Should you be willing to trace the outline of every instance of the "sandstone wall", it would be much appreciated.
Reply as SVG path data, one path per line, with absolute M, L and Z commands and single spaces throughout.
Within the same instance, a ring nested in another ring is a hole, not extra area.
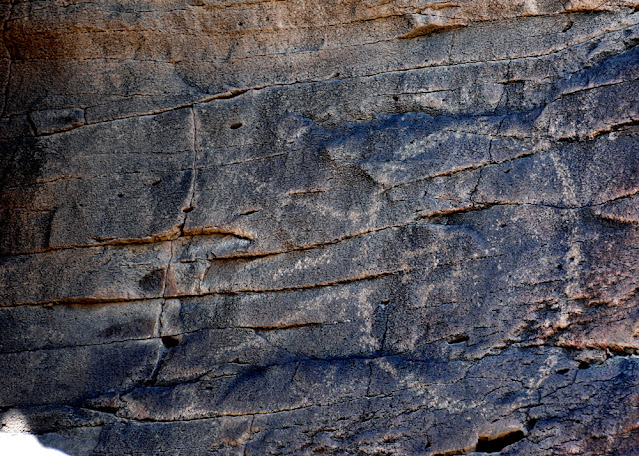
M 639 443 L 639 3 L 635 0 L 378 0 L 41 0 L 0 2 L 0 358 L 0 430 L 34 433 L 42 444 L 75 455 L 259 455 L 276 454 L 441 455 L 493 453 L 516 455 L 638 455 Z

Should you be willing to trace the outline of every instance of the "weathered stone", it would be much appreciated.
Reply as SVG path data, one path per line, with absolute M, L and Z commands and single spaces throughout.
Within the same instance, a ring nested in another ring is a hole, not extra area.
M 74 455 L 170 454 L 174 455 L 389 454 L 397 455 L 522 454 L 634 455 L 639 447 L 639 46 L 639 5 L 635 0 L 593 1 L 345 1 L 223 2 L 214 0 L 128 1 L 0 1 L 0 378 L 0 433 L 33 433 L 41 444 Z
M 63 348 L 78 346 L 105 344 L 123 340 L 139 340 L 157 337 L 159 333 L 158 320 L 162 305 L 161 299 L 118 304 L 94 305 L 90 306 L 80 305 L 48 305 L 33 307 L 21 306 L 0 308 L 0 320 L 11 327 L 14 331 L 5 333 L 0 340 L 0 353 L 17 352 L 28 350 Z
M 38 111 L 30 113 L 30 118 L 35 127 L 36 133 L 40 135 L 53 133 L 72 129 L 84 124 L 84 111 L 81 109 L 64 109 L 62 110 L 56 110 Z
M 134 342 L 119 342 L 111 344 L 26 351 L 18 353 L 0 354 L 6 383 L 0 396 L 0 407 L 7 407 L 37 404 L 64 404 L 75 403 L 80 399 L 117 390 L 125 390 L 149 377 L 153 372 L 161 345 L 157 340 Z

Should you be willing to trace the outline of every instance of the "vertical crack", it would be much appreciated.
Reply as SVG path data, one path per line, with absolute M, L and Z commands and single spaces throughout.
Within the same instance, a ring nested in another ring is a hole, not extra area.
M 189 191 L 189 197 L 187 205 L 183 210 L 184 214 L 181 230 L 181 235 L 183 235 L 184 228 L 189 214 L 193 209 L 193 202 L 195 197 L 197 172 L 197 162 L 199 153 L 198 148 L 198 142 L 197 135 L 198 137 L 197 118 L 194 106 L 191 106 L 191 110 L 193 126 L 192 144 L 193 150 L 193 154 L 191 168 L 191 183 Z
M 502 84 L 503 89 L 502 93 L 493 113 L 495 116 L 501 107 L 505 111 L 508 104 L 508 85 L 511 79 L 511 68 L 512 60 L 509 60 L 507 64 L 506 73 L 505 83 Z M 503 101 L 505 96 L 505 102 Z M 499 128 L 497 132 L 499 134 Z M 501 126 L 501 121 L 500 124 Z
M 469 200 L 474 207 L 475 205 L 475 195 L 479 187 L 483 172 L 484 168 L 484 167 L 480 168 L 479 167 L 477 181 L 473 189 L 470 193 L 469 198 Z M 491 152 L 492 141 L 492 138 L 490 143 L 489 150 L 489 156 Z
M 390 305 L 392 304 L 387 304 L 383 306 L 384 324 L 384 330 L 380 344 L 380 350 L 379 350 L 382 355 L 385 353 L 385 349 L 386 341 L 388 330 L 388 324 L 390 309 Z
M 372 380 L 373 371 L 373 367 L 372 363 L 369 363 L 369 369 L 368 382 L 366 391 L 365 395 L 366 397 L 370 397 L 370 391 Z
M 377 322 L 376 324 L 384 327 L 384 331 L 379 339 L 379 348 L 376 352 L 382 357 L 386 351 L 386 336 L 388 333 L 388 320 L 391 310 L 390 308 L 393 304 L 390 299 L 384 299 L 378 306 L 377 312 L 381 314 L 376 318 Z
M 161 305 L 156 328 L 156 337 L 161 338 L 163 335 L 163 317 L 165 308 L 166 300 L 167 299 L 163 299 L 161 303 Z
M 164 357 L 168 351 L 169 345 L 165 341 L 163 337 L 163 328 L 164 314 L 166 302 L 167 283 L 171 273 L 171 267 L 174 256 L 174 243 L 176 239 L 172 239 L 170 242 L 170 253 L 165 272 L 161 291 L 162 301 L 159 314 L 158 316 L 156 336 L 163 343 L 160 347 L 156 363 L 147 383 L 149 385 L 153 385 L 156 383 L 158 374 Z
M 195 195 L 197 170 L 196 166 L 198 158 L 197 127 L 197 119 L 193 105 L 191 108 L 193 127 L 192 143 L 193 153 L 191 167 L 191 182 L 189 190 L 187 206 L 181 210 L 184 214 L 181 222 L 178 226 L 178 233 L 170 241 L 170 253 L 165 272 L 162 286 L 161 295 L 166 301 L 167 295 L 167 286 L 168 282 L 171 277 L 171 265 L 172 265 L 175 253 L 175 241 L 184 235 L 184 228 L 186 224 L 189 213 L 193 210 L 193 203 Z M 163 303 L 162 311 L 163 311 L 165 300 Z
M 452 58 L 455 45 L 455 41 L 456 33 L 455 34 L 454 32 L 450 34 L 450 45 L 448 53 L 448 62 L 447 62 L 450 66 L 453 62 L 453 58 Z
M 293 385 L 295 378 L 301 365 L 301 362 L 297 362 L 293 373 L 291 379 L 290 384 Z
M 256 415 L 253 415 L 249 426 L 248 432 L 249 434 L 243 448 L 243 456 L 246 456 L 247 448 L 252 438 L 253 434 L 253 428 L 255 420 Z
M 163 344 L 160 348 L 157 356 L 157 360 L 148 380 L 146 381 L 147 385 L 155 385 L 160 368 L 160 367 L 164 357 L 168 350 Z M 156 337 L 161 340 L 163 332 L 163 317 L 166 300 L 167 299 L 163 299 L 158 316 L 156 331 Z M 167 268 L 167 272 L 165 275 L 165 285 L 166 283 L 166 278 L 168 274 L 168 267 L 170 267 L 170 259 L 169 261 L 169 265 Z M 171 242 L 171 251 L 172 247 L 173 242 Z M 163 294 L 164 296 L 164 289 Z
M 169 258 L 165 270 L 164 279 L 162 285 L 161 296 L 165 301 L 167 290 L 167 285 L 169 277 L 171 270 L 171 266 L 173 262 L 174 254 L 174 243 L 176 239 L 170 239 L 170 251 Z
M 165 355 L 169 350 L 163 346 L 161 346 L 159 351 L 156 363 L 153 370 L 150 375 L 149 379 L 145 382 L 147 386 L 153 386 L 156 384 L 161 364 Z

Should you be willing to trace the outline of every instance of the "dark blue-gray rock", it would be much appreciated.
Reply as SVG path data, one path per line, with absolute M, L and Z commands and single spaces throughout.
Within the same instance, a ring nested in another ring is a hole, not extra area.
M 283 454 L 396 455 L 639 455 L 639 4 L 635 0 L 507 1 L 297 1 L 22 1 L 0 0 L 0 401 L 0 454 L 12 454 L 17 442 L 74 455 L 279 455 Z

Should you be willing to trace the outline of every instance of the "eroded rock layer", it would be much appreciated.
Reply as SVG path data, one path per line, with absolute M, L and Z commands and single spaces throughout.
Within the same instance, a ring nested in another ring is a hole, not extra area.
M 30 432 L 44 445 L 75 455 L 232 455 L 302 454 L 441 455 L 494 453 L 530 455 L 637 455 L 639 446 L 639 6 L 635 0 L 484 0 L 276 1 L 177 0 L 3 1 L 0 5 L 0 110 L 0 430 Z

